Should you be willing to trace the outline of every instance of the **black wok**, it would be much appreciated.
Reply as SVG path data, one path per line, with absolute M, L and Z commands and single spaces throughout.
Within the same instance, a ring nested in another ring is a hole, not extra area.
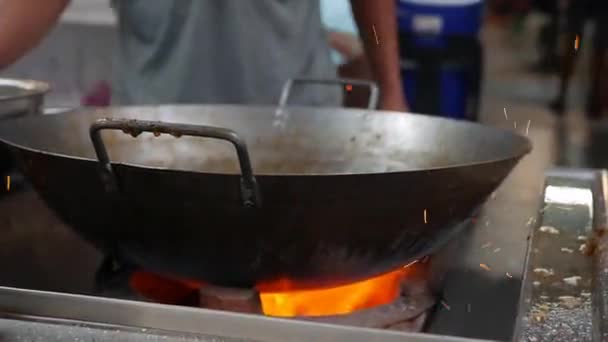
M 20 167 L 49 206 L 73 229 L 100 248 L 148 270 L 228 286 L 246 287 L 283 277 L 298 281 L 299 286 L 330 286 L 387 272 L 429 253 L 444 242 L 496 188 L 531 147 L 527 138 L 504 131 L 475 124 L 411 114 L 353 109 L 283 108 L 278 115 L 275 107 L 231 106 L 212 105 L 109 108 L 105 110 L 85 110 L 0 123 L 0 141 L 12 149 Z

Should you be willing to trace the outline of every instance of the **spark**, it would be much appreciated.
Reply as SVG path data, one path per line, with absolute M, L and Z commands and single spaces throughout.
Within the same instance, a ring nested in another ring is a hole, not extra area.
M 487 271 L 491 271 L 491 268 L 486 264 L 482 264 L 484 263 L 480 264 L 480 267 L 485 270 Z
M 347 92 L 351 92 L 352 90 L 352 85 L 349 84 L 345 86 L 345 88 Z
M 501 251 L 501 248 L 498 248 L 494 249 L 493 253 L 497 253 Z
M 577 35 L 574 42 L 574 47 L 575 51 L 579 51 L 578 50 L 580 46 L 580 37 L 581 36 Z
M 424 209 L 423 213 L 424 221 L 425 224 L 428 224 L 427 211 L 427 209 Z
M 441 304 L 449 311 L 451 310 L 451 307 L 443 300 L 441 300 Z
M 419 260 L 415 260 L 403 266 L 404 269 L 409 267 L 419 262 Z
M 488 242 L 484 244 L 484 246 L 483 244 L 481 248 L 484 249 L 488 248 L 488 247 L 492 246 L 492 242 Z
M 517 129 L 517 122 L 516 121 L 512 122 L 514 123 L 514 129 Z
M 379 45 L 379 41 L 375 27 L 375 25 L 372 25 L 373 32 L 375 37 L 376 43 L 378 45 Z
M 509 278 L 513 278 L 513 276 L 508 272 L 506 272 L 506 276 Z
M 6 190 L 9 191 L 10 191 L 11 180 L 10 176 L 6 176 Z
M 506 107 L 504 108 L 503 109 L 506 121 L 507 119 L 508 121 L 508 117 Z
M 526 128 L 525 135 L 528 136 L 531 123 L 531 120 L 528 120 Z

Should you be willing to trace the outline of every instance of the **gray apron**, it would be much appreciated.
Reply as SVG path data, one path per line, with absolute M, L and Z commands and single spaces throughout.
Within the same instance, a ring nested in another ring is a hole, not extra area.
M 333 78 L 337 72 L 331 60 L 327 38 L 321 22 L 319 0 L 114 0 L 112 4 L 117 14 L 119 23 L 119 40 L 113 76 L 113 103 L 125 105 L 140 104 L 197 103 L 277 104 L 282 84 L 289 78 L 300 77 Z M 340 91 L 322 86 L 303 86 L 295 88 L 290 103 L 295 104 L 334 106 L 339 104 Z

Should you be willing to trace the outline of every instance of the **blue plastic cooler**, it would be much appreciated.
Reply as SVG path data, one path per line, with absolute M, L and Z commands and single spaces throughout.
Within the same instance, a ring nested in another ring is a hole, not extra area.
M 459 119 L 476 120 L 478 111 L 482 64 L 482 51 L 479 39 L 479 33 L 482 21 L 483 0 L 398 0 L 398 21 L 401 51 L 402 75 L 407 99 L 413 112 L 437 115 Z

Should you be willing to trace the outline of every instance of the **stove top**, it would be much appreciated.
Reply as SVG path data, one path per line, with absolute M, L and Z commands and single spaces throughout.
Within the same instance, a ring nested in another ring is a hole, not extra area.
M 3 235 L 0 239 L 0 270 L 0 285 L 9 286 L 0 288 L 0 337 L 28 339 L 24 334 L 44 336 L 44 340 L 62 340 L 66 337 L 76 337 L 80 340 L 126 340 L 271 341 L 298 340 L 333 341 L 340 340 L 359 341 L 463 341 L 468 339 L 558 341 L 567 336 L 569 341 L 584 341 L 604 334 L 603 314 L 608 307 L 603 292 L 594 290 L 605 283 L 608 264 L 603 252 L 604 235 L 596 233 L 606 226 L 605 207 L 606 177 L 603 172 L 588 170 L 558 170 L 547 173 L 544 186 L 536 190 L 520 185 L 517 177 L 511 177 L 485 204 L 480 213 L 460 235 L 432 258 L 433 268 L 438 269 L 426 280 L 438 304 L 425 314 L 424 334 L 368 328 L 338 321 L 326 322 L 271 318 L 265 316 L 145 302 L 118 290 L 119 286 L 108 286 L 115 291 L 97 292 L 94 279 L 102 257 L 62 225 L 31 191 L 16 192 L 0 199 L 0 220 Z

